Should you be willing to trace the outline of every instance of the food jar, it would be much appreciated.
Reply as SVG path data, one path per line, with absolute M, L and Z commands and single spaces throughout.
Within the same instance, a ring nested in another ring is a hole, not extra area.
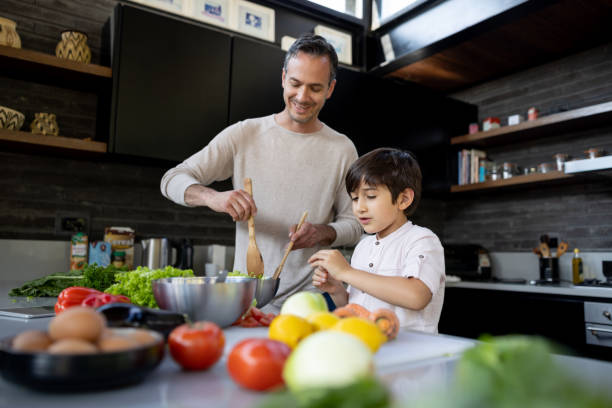
M 546 173 L 550 172 L 554 170 L 553 164 L 551 163 L 540 163 L 538 166 L 538 172 L 541 173 Z
M 503 179 L 508 179 L 512 177 L 516 174 L 517 174 L 517 167 L 515 163 L 505 162 L 502 166 L 502 175 Z
M 490 181 L 499 180 L 501 177 L 498 166 L 495 162 L 485 162 L 485 180 L 487 181 L 492 180 Z
M 600 157 L 603 155 L 603 150 L 599 148 L 589 148 L 584 152 L 587 156 L 587 158 L 591 159 L 595 158 Z
M 125 251 L 114 251 L 112 254 L 112 264 L 116 267 L 121 267 L 125 265 L 125 261 L 126 255 Z
M 568 160 L 569 156 L 567 154 L 559 153 L 552 156 L 555 160 L 556 165 L 556 169 L 559 171 L 563 171 L 564 169 L 564 163 Z

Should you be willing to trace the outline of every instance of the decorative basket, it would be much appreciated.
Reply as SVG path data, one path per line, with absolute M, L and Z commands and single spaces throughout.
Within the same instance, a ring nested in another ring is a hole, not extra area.
M 72 30 L 66 30 L 61 33 L 61 39 L 56 48 L 55 53 L 57 57 L 83 63 L 90 63 L 91 59 L 91 51 L 87 44 L 87 35 L 81 32 Z
M 19 130 L 22 126 L 24 122 L 25 117 L 22 113 L 12 109 L 0 105 L 0 128 L 11 130 Z
M 0 45 L 9 46 L 16 48 L 21 48 L 21 40 L 16 30 L 16 24 L 14 21 L 1 17 L 0 18 Z
M 51 113 L 35 113 L 35 118 L 30 125 L 31 130 L 33 134 L 37 134 L 54 136 L 58 136 L 59 132 L 59 128 L 57 123 L 55 114 Z

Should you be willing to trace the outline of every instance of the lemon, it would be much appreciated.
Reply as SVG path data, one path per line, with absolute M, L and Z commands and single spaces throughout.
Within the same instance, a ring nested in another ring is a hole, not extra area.
M 272 320 L 269 329 L 268 337 L 271 339 L 280 341 L 286 344 L 293 349 L 303 339 L 314 332 L 313 326 L 305 319 L 295 315 L 287 314 L 281 314 Z
M 357 317 L 348 317 L 339 320 L 331 329 L 332 330 L 340 331 L 354 335 L 364 342 L 370 349 L 374 353 L 378 350 L 381 345 L 386 342 L 387 338 L 376 325 L 376 324 L 371 321 Z
M 316 331 L 325 330 L 330 328 L 337 323 L 340 319 L 339 317 L 330 312 L 314 312 L 316 313 L 309 314 L 306 320 L 314 327 Z

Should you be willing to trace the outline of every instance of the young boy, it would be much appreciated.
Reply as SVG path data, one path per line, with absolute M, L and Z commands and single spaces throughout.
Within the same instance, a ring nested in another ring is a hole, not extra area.
M 371 311 L 381 308 L 392 309 L 399 318 L 400 326 L 415 330 L 436 333 L 444 298 L 445 270 L 443 248 L 437 236 L 428 229 L 414 225 L 407 218 L 416 210 L 421 194 L 421 172 L 417 161 L 407 152 L 389 148 L 379 148 L 360 157 L 350 168 L 346 177 L 346 188 L 352 200 L 352 210 L 367 234 L 373 234 L 362 239 L 355 248 L 350 265 L 338 250 L 320 250 L 311 257 L 308 262 L 316 267 L 312 280 L 314 286 L 328 293 L 338 307 L 355 302 Z M 347 290 L 342 283 L 348 284 Z

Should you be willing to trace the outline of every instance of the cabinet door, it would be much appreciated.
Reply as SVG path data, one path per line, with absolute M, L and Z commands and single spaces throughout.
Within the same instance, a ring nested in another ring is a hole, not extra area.
M 229 88 L 231 36 L 201 26 L 133 7 L 119 5 L 115 11 L 114 19 L 113 88 L 113 101 L 111 127 L 111 151 L 117 153 L 172 160 L 181 160 L 201 149 L 220 131 L 227 126 Z
M 231 87 L 229 119 L 229 125 L 241 120 L 251 118 L 265 116 L 282 111 L 284 107 L 282 92 L 281 78 L 285 52 L 277 47 L 239 37 L 234 37 L 232 51 Z

